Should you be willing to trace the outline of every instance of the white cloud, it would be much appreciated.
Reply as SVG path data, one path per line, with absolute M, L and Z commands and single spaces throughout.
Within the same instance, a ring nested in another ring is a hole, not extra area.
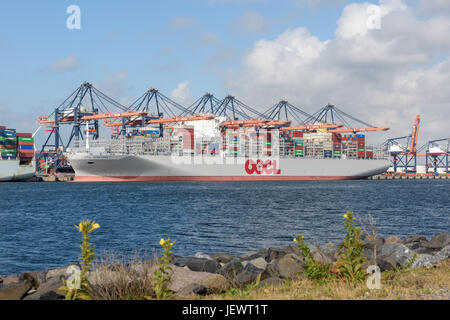
M 435 15 L 450 14 L 450 1 L 446 0 L 421 0 L 420 7 L 420 12 L 426 15 Z
M 173 89 L 171 93 L 171 99 L 172 99 L 177 102 L 184 106 L 189 106 L 192 102 L 192 98 L 190 92 L 189 81 L 185 81 L 178 84 L 177 88 Z
M 448 115 L 450 96 L 448 85 L 450 78 L 450 19 L 443 16 L 432 16 L 425 20 L 416 18 L 411 10 L 400 1 L 379 1 L 382 14 L 381 29 L 368 29 L 365 22 L 368 3 L 350 4 L 345 7 L 337 24 L 336 37 L 323 42 L 304 28 L 299 28 L 285 31 L 274 40 L 259 40 L 248 50 L 243 59 L 241 70 L 227 75 L 225 80 L 229 91 L 244 99 L 249 105 L 253 105 L 260 110 L 264 110 L 277 102 L 280 98 L 284 98 L 308 112 L 313 113 L 328 103 L 332 103 L 354 116 L 374 125 L 392 127 L 387 133 L 375 133 L 373 139 L 407 135 L 411 130 L 411 126 L 416 114 L 422 115 L 421 136 L 423 140 L 448 136 Z
M 75 55 L 71 55 L 69 56 L 64 58 L 56 61 L 51 64 L 46 68 L 43 70 L 60 73 L 75 71 L 79 66 L 78 60 L 76 56 Z
M 234 31 L 240 33 L 244 32 L 245 33 L 261 33 L 266 32 L 268 28 L 268 24 L 265 18 L 259 13 L 255 11 L 248 11 L 242 16 L 237 19 L 231 26 Z

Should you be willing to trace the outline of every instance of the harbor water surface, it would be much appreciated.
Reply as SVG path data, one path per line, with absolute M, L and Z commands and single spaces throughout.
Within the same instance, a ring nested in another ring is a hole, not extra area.
M 450 232 L 450 182 L 444 180 L 365 181 L 297 182 L 141 183 L 0 183 L 0 275 L 47 269 L 65 265 L 78 260 L 81 236 L 73 226 L 83 219 L 90 219 L 99 222 L 101 227 L 91 235 L 98 255 L 109 253 L 131 255 L 137 250 L 146 254 L 157 254 L 160 237 L 175 239 L 174 254 L 186 256 L 201 252 L 208 254 L 222 252 L 238 255 L 263 248 L 290 245 L 296 233 L 303 233 L 308 242 L 323 244 L 330 241 L 337 243 L 344 237 L 343 214 L 350 209 L 365 220 L 369 213 L 375 218 L 379 235 L 385 237 L 395 235 L 400 237 L 410 234 L 421 234 L 430 237 L 440 232 Z

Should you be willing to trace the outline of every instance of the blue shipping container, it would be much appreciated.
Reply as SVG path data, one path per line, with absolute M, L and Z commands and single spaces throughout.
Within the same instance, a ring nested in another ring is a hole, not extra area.
M 32 145 L 19 145 L 19 149 L 24 149 L 33 150 L 34 148 L 34 146 Z

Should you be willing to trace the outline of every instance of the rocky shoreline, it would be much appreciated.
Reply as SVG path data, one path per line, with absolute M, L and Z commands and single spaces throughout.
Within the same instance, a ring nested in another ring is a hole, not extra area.
M 199 253 L 192 257 L 174 256 L 171 267 L 171 281 L 167 287 L 176 295 L 223 293 L 231 287 L 243 287 L 254 282 L 260 273 L 261 285 L 273 285 L 280 284 L 287 279 L 294 279 L 300 276 L 304 267 L 305 259 L 297 246 L 291 245 L 286 247 L 276 248 L 268 248 L 238 256 L 222 253 L 208 255 Z M 430 267 L 450 257 L 450 233 L 441 233 L 436 235 L 429 240 L 421 235 L 411 235 L 403 238 L 393 237 L 385 239 L 380 237 L 373 241 L 364 236 L 365 247 L 363 254 L 366 260 L 365 266 L 376 263 L 382 271 L 397 269 L 412 262 L 411 268 Z M 60 268 L 16 274 L 0 277 L 0 300 L 59 300 L 64 298 L 64 294 L 61 290 L 62 283 L 61 279 L 67 276 L 68 265 Z M 123 276 L 114 265 L 99 267 L 90 273 L 89 280 L 94 286 L 99 285 L 106 288 Z M 337 260 L 338 245 L 331 243 L 322 246 L 309 246 L 315 260 L 324 263 L 331 263 Z M 141 278 L 152 273 L 156 266 L 154 261 L 149 261 L 141 264 L 129 265 L 127 269 L 132 270 L 133 277 Z M 133 281 L 128 272 L 126 281 Z

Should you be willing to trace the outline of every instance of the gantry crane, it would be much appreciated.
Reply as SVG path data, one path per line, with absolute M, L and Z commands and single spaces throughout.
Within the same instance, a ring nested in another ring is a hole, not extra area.
M 423 147 L 417 149 L 418 141 L 418 136 L 420 124 L 420 115 L 417 115 L 414 121 L 411 134 L 410 135 L 401 137 L 388 139 L 384 144 L 387 150 L 390 154 L 392 158 L 392 164 L 394 169 L 394 173 L 396 173 L 398 167 L 404 167 L 404 173 L 417 173 L 417 159 L 418 153 Z
M 425 167 L 428 173 L 428 165 L 432 166 L 434 174 L 438 175 L 438 168 L 440 167 L 444 168 L 444 172 L 449 175 L 449 166 L 450 144 L 450 138 L 444 138 L 440 139 L 428 141 L 426 149 L 426 165 Z M 447 142 L 446 147 L 443 147 L 437 143 L 445 141 Z

